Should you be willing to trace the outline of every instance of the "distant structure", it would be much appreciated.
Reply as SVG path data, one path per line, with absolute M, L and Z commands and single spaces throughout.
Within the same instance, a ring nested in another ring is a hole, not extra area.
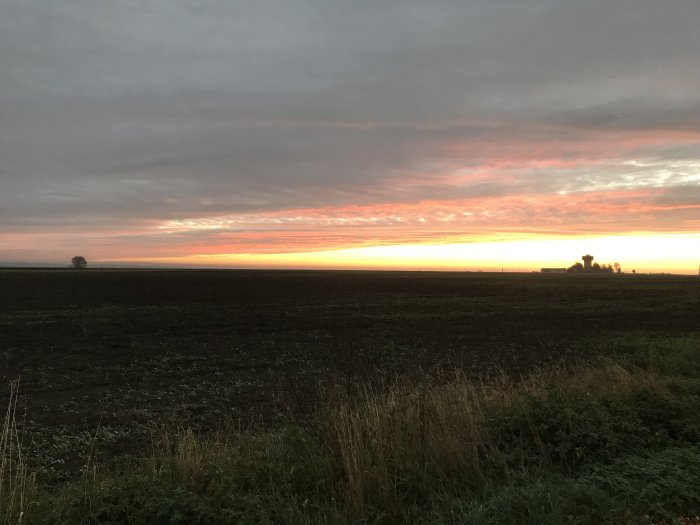
M 616 262 L 614 265 L 606 264 L 593 263 L 594 257 L 589 254 L 582 256 L 583 264 L 576 262 L 566 270 L 569 273 L 617 273 L 619 274 L 623 272 L 620 264 Z
M 73 269 L 85 269 L 87 266 L 87 262 L 84 256 L 76 256 L 71 259 L 71 263 L 70 267 Z
M 541 268 L 541 273 L 567 273 L 567 269 L 565 268 Z

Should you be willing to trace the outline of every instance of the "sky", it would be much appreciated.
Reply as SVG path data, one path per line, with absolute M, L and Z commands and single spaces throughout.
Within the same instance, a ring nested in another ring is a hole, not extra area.
M 371 268 L 525 270 L 570 265 L 588 252 L 604 263 L 619 262 L 624 269 L 697 273 L 700 257 L 700 4 L 697 0 L 433 0 L 429 2 L 373 0 L 119 0 L 0 0 L 0 262 L 65 262 L 78 253 L 92 262 L 195 264 L 243 267 Z

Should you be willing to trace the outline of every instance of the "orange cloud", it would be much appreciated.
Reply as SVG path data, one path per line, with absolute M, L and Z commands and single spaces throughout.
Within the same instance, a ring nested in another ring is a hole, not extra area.
M 408 243 L 425 243 L 471 241 L 507 234 L 531 234 L 554 233 L 574 235 L 587 233 L 610 234 L 644 231 L 671 232 L 696 232 L 700 227 L 700 202 L 667 203 L 659 200 L 667 193 L 663 188 L 645 189 L 554 194 L 514 195 L 476 199 L 430 200 L 413 203 L 297 209 L 271 213 L 249 214 L 165 222 L 157 227 L 158 231 L 182 235 L 199 235 L 208 242 L 202 244 L 189 242 L 186 249 L 188 253 L 278 253 Z

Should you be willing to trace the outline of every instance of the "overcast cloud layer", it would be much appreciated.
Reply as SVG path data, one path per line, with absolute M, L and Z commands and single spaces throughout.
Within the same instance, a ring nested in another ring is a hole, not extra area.
M 0 260 L 60 260 L 83 250 L 101 259 L 218 253 L 302 251 L 358 245 L 464 239 L 494 232 L 602 234 L 647 231 L 700 232 L 700 4 L 697 0 L 506 0 L 405 2 L 376 0 L 333 1 L 325 0 L 125 0 L 113 3 L 84 0 L 0 0 Z

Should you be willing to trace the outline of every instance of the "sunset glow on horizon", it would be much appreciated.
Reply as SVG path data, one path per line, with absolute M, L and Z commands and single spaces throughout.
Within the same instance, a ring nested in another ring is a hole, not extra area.
M 623 272 L 696 274 L 695 261 L 700 260 L 700 234 L 682 235 L 656 235 L 616 236 L 593 238 L 544 238 L 444 244 L 423 244 L 361 247 L 311 252 L 211 254 L 175 257 L 132 259 L 117 261 L 123 263 L 132 262 L 171 265 L 188 265 L 214 267 L 277 269 L 333 269 L 469 271 L 535 271 L 542 267 L 567 267 L 581 259 L 579 253 L 595 253 L 603 255 L 595 261 L 606 265 L 622 261 Z
M 695 22 L 700 16 L 700 3 L 687 1 L 671 11 L 662 5 L 623 0 L 605 7 L 557 0 L 448 2 L 370 2 L 358 9 L 342 5 L 203 1 L 197 5 L 177 0 L 154 10 L 132 3 L 106 8 L 80 0 L 0 6 L 0 263 L 64 263 L 78 253 L 92 264 L 139 263 L 235 267 L 533 271 L 545 266 L 568 267 L 589 251 L 602 263 L 620 262 L 624 270 L 697 274 L 700 257 L 700 71 L 695 65 L 700 48 Z

